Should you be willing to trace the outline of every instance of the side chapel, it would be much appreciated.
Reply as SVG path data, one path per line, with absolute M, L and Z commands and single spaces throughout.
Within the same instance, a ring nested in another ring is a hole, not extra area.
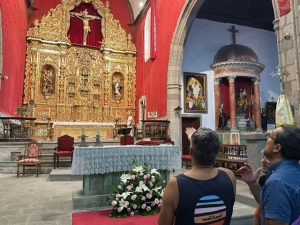
M 131 39 L 131 35 L 126 33 L 111 13 L 107 1 L 105 6 L 100 0 L 88 1 L 64 0 L 39 21 L 35 19 L 34 26 L 27 31 L 27 45 L 23 103 L 34 100 L 33 113 L 32 117 L 36 117 L 34 138 L 39 139 L 47 133 L 47 125 L 49 121 L 52 126 L 54 138 L 67 133 L 72 136 L 79 136 L 83 125 L 85 125 L 85 135 L 95 136 L 96 130 L 95 122 L 101 126 L 101 137 L 113 138 L 113 127 L 116 120 L 125 120 L 120 122 L 125 122 L 129 110 L 134 117 L 136 91 L 135 87 L 136 73 L 136 48 Z

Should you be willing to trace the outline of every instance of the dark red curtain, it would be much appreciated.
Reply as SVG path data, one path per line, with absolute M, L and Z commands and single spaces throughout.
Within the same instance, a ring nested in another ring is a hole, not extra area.
M 101 30 L 101 19 L 95 19 L 89 21 L 89 25 L 91 30 L 92 31 L 88 33 L 87 40 L 87 44 L 85 45 L 99 47 L 103 43 L 101 43 L 103 38 Z M 82 20 L 74 16 L 75 17 L 70 17 L 70 26 L 68 34 L 69 38 L 72 43 L 77 44 L 83 45 L 83 24 Z M 94 8 L 91 4 L 83 3 L 78 6 L 79 7 L 73 8 L 75 9 L 70 12 L 74 12 L 78 13 L 82 12 L 86 9 L 87 10 L 89 15 L 101 17 Z
M 290 0 L 278 0 L 278 4 L 280 13 L 280 16 L 282 16 L 288 13 L 288 11 L 289 13 L 291 8 L 290 5 Z

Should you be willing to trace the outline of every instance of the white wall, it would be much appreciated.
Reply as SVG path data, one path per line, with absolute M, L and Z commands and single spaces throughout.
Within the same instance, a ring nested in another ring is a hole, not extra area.
M 280 93 L 279 78 L 270 76 L 271 72 L 276 72 L 276 68 L 278 65 L 278 56 L 276 36 L 274 32 L 237 25 L 210 21 L 201 19 L 195 19 L 188 36 L 184 48 L 184 52 L 182 68 L 182 72 L 207 73 L 207 100 L 208 112 L 202 114 L 202 119 L 201 123 L 202 127 L 215 128 L 214 114 L 215 110 L 214 103 L 214 71 L 209 67 L 213 63 L 214 57 L 218 50 L 224 46 L 232 44 L 232 34 L 228 30 L 234 25 L 238 32 L 236 35 L 236 43 L 242 45 L 249 47 L 257 54 L 260 63 L 264 64 L 265 68 L 261 73 L 260 89 L 261 97 L 261 107 L 264 108 L 265 101 L 269 101 L 273 95 L 275 102 Z M 184 104 L 184 93 L 182 88 L 182 104 Z M 184 83 L 182 75 L 182 84 Z

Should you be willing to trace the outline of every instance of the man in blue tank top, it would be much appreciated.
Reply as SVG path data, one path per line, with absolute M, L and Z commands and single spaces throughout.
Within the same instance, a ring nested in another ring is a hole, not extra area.
M 254 171 L 248 163 L 243 167 L 239 169 L 239 171 L 243 179 L 248 185 L 252 193 L 257 201 L 260 201 L 261 211 L 261 225 L 286 225 L 291 224 L 300 216 L 300 166 L 298 161 L 300 160 L 300 129 L 297 127 L 289 125 L 283 125 L 275 129 L 272 133 L 266 134 L 266 146 L 263 150 L 263 153 L 268 160 L 270 164 L 266 178 L 266 182 L 261 190 L 258 184 L 255 182 L 259 175 L 260 168 Z
M 158 223 L 160 225 L 181 225 L 208 224 L 229 225 L 231 218 L 235 200 L 236 180 L 233 172 L 227 169 L 214 167 L 214 162 L 220 148 L 220 142 L 217 134 L 209 128 L 200 128 L 196 130 L 193 128 L 187 128 L 186 133 L 190 141 L 190 153 L 192 161 L 192 168 L 187 172 L 171 179 L 168 183 L 163 196 L 163 201 Z

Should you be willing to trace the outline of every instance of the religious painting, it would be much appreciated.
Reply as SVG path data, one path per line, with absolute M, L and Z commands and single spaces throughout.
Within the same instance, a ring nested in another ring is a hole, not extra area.
M 275 124 L 276 108 L 277 102 L 266 102 L 265 105 L 264 113 L 267 118 L 267 124 Z
M 223 142 L 223 144 L 230 144 L 230 134 L 224 134 L 223 137 L 224 137 Z
M 239 134 L 235 133 L 231 134 L 231 144 L 236 145 L 240 144 L 239 143 Z
M 188 112 L 192 113 L 196 112 L 203 113 L 207 113 L 207 76 L 206 74 L 196 73 L 192 73 L 184 72 L 184 90 L 185 94 L 184 95 L 185 101 L 184 108 L 184 112 Z

